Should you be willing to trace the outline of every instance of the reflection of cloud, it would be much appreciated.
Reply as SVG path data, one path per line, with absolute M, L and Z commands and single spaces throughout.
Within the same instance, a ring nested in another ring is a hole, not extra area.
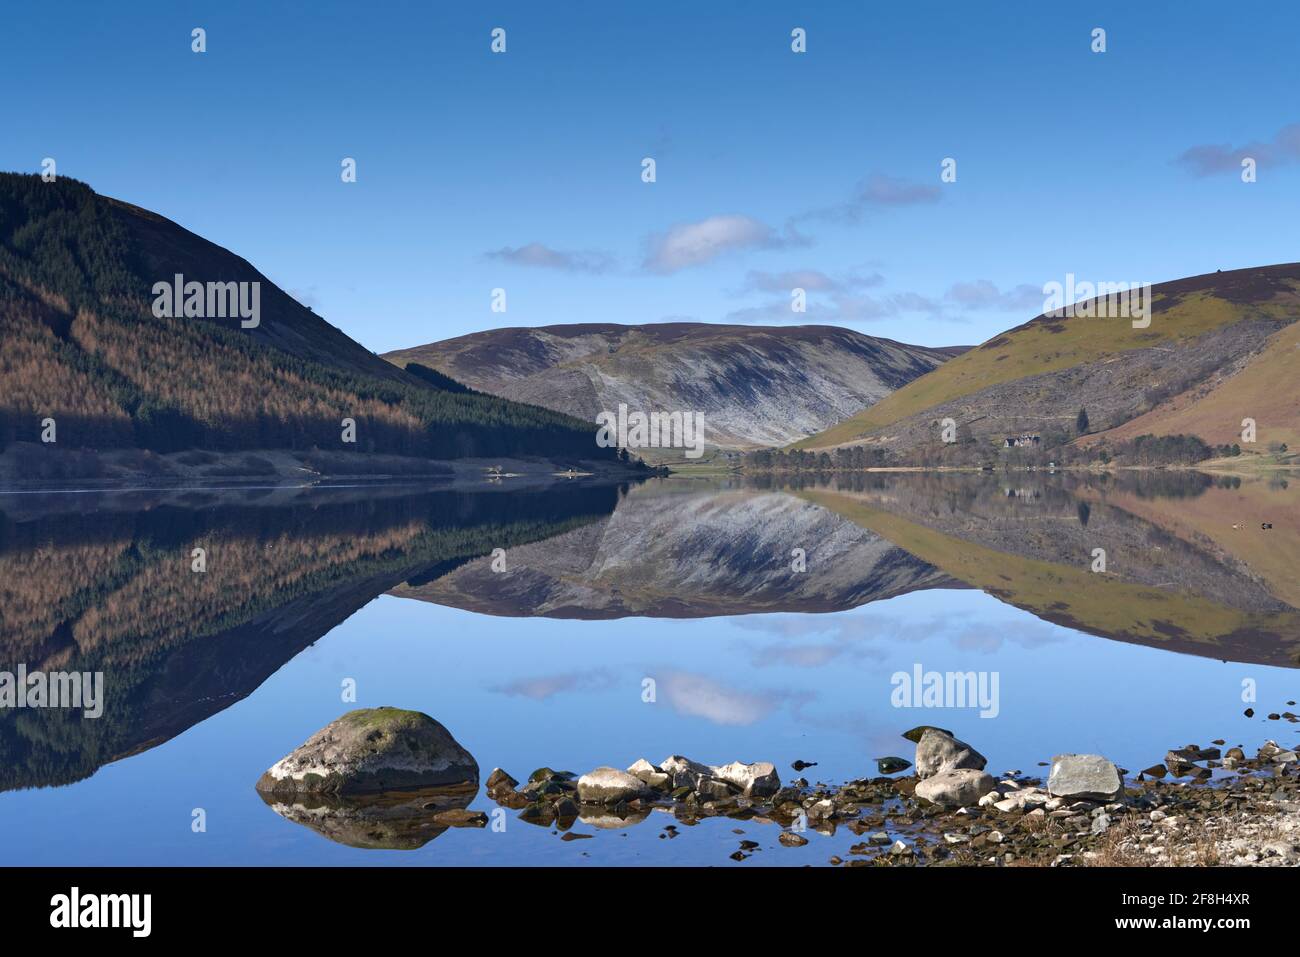
M 616 678 L 606 669 L 596 669 L 529 678 L 522 678 L 490 689 L 497 693 L 536 700 L 545 700 L 559 694 L 567 693 L 601 691 L 613 686 Z
M 771 644 L 752 649 L 751 660 L 756 667 L 779 665 L 794 667 L 820 667 L 841 656 L 846 650 L 843 646 L 827 643 L 814 645 Z
M 966 650 L 996 651 L 1007 642 L 1022 648 L 1032 648 L 1060 642 L 1065 637 L 1060 627 L 1034 618 L 1026 618 L 1008 622 L 998 622 L 995 629 L 968 626 L 953 630 L 949 636 L 950 640 L 956 647 Z
M 963 651 L 994 652 L 1009 643 L 1022 648 L 1031 648 L 1061 641 L 1065 635 L 1060 628 L 1024 613 L 1024 617 L 983 626 L 972 626 L 965 616 L 932 615 L 923 617 L 883 614 L 876 612 L 847 611 L 828 615 L 777 614 L 747 617 L 734 623 L 737 628 L 773 636 L 779 640 L 748 644 L 749 659 L 757 667 L 780 666 L 815 668 L 843 659 L 881 661 L 888 657 L 888 646 L 940 639 Z
M 662 698 L 677 712 L 686 716 L 702 718 L 715 724 L 731 726 L 753 725 L 787 703 L 796 709 L 814 696 L 809 692 L 792 692 L 773 690 L 751 692 L 728 687 L 702 675 L 678 671 L 670 671 L 656 676 L 658 690 Z

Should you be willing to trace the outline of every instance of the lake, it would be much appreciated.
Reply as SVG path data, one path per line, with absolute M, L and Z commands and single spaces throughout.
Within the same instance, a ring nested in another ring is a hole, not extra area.
M 901 732 L 926 723 L 948 728 L 989 756 L 989 771 L 1036 773 L 1057 752 L 1100 752 L 1134 773 L 1187 743 L 1296 744 L 1295 724 L 1267 718 L 1300 697 L 1300 487 L 1283 479 L 1154 472 L 1095 475 L 1032 473 L 858 474 L 737 480 L 667 478 L 621 487 L 569 483 L 551 491 L 511 492 L 507 480 L 471 494 L 389 485 L 0 495 L 0 670 L 102 672 L 105 702 L 100 718 L 62 707 L 0 709 L 0 864 L 277 865 L 709 864 L 741 867 L 822 864 L 862 839 L 844 827 L 785 848 L 774 823 L 718 817 L 687 824 L 657 810 L 639 821 L 583 816 L 569 832 L 532 825 L 506 810 L 503 828 L 416 828 L 421 837 L 402 848 L 365 847 L 365 827 L 312 825 L 283 817 L 253 790 L 259 775 L 318 729 L 352 708 L 389 705 L 422 711 L 441 721 L 487 773 L 499 765 L 521 780 L 540 765 L 577 772 L 679 754 L 710 764 L 772 760 L 783 778 L 837 783 L 877 775 L 875 757 L 913 755 Z M 909 683 L 930 673 L 968 675 L 985 700 L 928 699 Z M 492 813 L 498 806 L 479 789 L 467 806 Z M 729 857 L 741 839 L 759 843 L 741 863 Z

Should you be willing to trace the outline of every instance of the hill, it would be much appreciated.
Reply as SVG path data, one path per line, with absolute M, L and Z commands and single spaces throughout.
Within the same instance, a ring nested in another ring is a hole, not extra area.
M 21 442 L 28 453 L 57 448 L 177 450 L 320 449 L 443 458 L 514 454 L 613 459 L 617 450 L 597 448 L 592 427 L 559 414 L 405 374 L 372 353 L 283 292 L 245 260 L 155 214 L 97 194 L 83 183 L 64 178 L 47 184 L 37 176 L 0 173 L 0 439 L 0 451 Z M 208 289 L 197 301 L 202 315 L 167 317 L 155 285 L 172 284 L 177 274 Z M 212 288 L 246 292 L 249 312 L 216 317 Z M 356 421 L 356 443 L 343 443 L 342 419 Z M 57 443 L 41 443 L 46 418 L 55 420 Z
M 1085 456 L 1108 441 L 1115 444 L 1140 435 L 1197 435 L 1212 446 L 1239 437 L 1244 416 L 1258 420 L 1260 449 L 1275 441 L 1293 441 L 1300 424 L 1300 405 L 1293 390 L 1296 329 L 1291 325 L 1300 315 L 1300 264 L 1286 264 L 1196 276 L 1153 286 L 1150 325 L 1139 329 L 1129 319 L 1039 316 L 972 349 L 838 425 L 795 444 L 798 449 L 823 449 L 855 444 L 885 446 L 901 459 L 933 461 L 962 454 L 987 459 L 1011 436 L 1038 435 L 1043 453 L 1069 445 Z M 940 441 L 939 422 L 950 417 L 958 424 L 958 443 L 946 449 Z M 1080 409 L 1086 409 L 1087 427 L 1081 441 L 1077 427 Z
M 603 410 L 615 411 L 622 402 L 631 410 L 696 412 L 705 418 L 708 443 L 726 448 L 748 448 L 784 444 L 817 432 L 848 417 L 945 362 L 953 351 L 918 347 L 827 326 L 750 326 L 678 322 L 647 325 L 579 324 L 496 329 L 385 354 L 385 358 L 402 367 L 415 364 L 433 369 L 483 392 L 532 403 L 590 421 Z

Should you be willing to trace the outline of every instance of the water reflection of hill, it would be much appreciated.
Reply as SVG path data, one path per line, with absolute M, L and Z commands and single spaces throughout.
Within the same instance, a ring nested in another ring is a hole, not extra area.
M 12 709 L 0 714 L 0 788 L 65 783 L 88 775 L 106 762 L 164 741 L 250 693 L 287 660 L 378 595 L 404 581 L 441 573 L 500 547 L 509 547 L 569 531 L 612 511 L 621 490 L 611 487 L 562 489 L 538 494 L 389 494 L 309 496 L 280 508 L 249 503 L 191 509 L 167 503 L 136 511 L 97 510 L 82 514 L 43 511 L 26 498 L 0 518 L 0 670 L 103 672 L 106 706 L 102 718 L 84 718 L 79 710 Z M 206 572 L 192 571 L 194 548 L 206 551 Z
M 1300 612 L 1288 601 L 1295 589 L 1277 557 L 1296 554 L 1295 493 L 1264 480 L 1226 482 L 1196 475 L 1166 476 L 1162 483 L 1128 478 L 1020 476 L 919 476 L 839 487 L 805 488 L 798 495 L 885 538 L 946 573 L 1050 621 L 1097 635 L 1203 656 L 1290 666 L 1300 665 Z M 1270 530 L 1244 520 L 1264 514 L 1279 517 Z M 1094 549 L 1105 549 L 1106 572 L 1093 572 Z M 1224 538 L 1236 549 L 1218 544 Z
M 1095 477 L 1021 474 L 861 474 L 842 481 L 719 487 L 678 480 L 652 481 L 632 489 L 566 487 L 550 492 L 431 493 L 389 487 L 224 493 L 192 502 L 168 493 L 86 500 L 78 496 L 0 498 L 0 669 L 103 671 L 107 704 L 101 719 L 55 709 L 0 711 L 0 789 L 56 784 L 84 778 L 109 761 L 159 744 L 246 696 L 287 660 L 385 591 L 494 615 L 608 619 L 637 615 L 669 618 L 773 612 L 828 612 L 930 588 L 976 587 L 1048 621 L 1109 638 L 1220 659 L 1296 666 L 1300 642 L 1296 565 L 1300 552 L 1298 491 L 1280 480 L 1225 480 L 1185 473 Z M 207 572 L 191 571 L 192 549 L 206 549 Z M 1106 573 L 1090 571 L 1095 548 L 1106 549 Z M 489 554 L 505 548 L 505 573 L 492 572 Z
M 465 566 L 423 583 L 406 583 L 392 593 L 490 614 L 568 618 L 691 617 L 786 611 L 835 611 L 927 588 L 977 587 L 1050 621 L 1097 635 L 1198 655 L 1295 666 L 1300 642 L 1294 569 L 1300 556 L 1298 495 L 1279 480 L 1241 481 L 1182 470 L 1091 475 L 1036 473 L 859 473 L 831 477 L 797 476 L 717 489 L 683 481 L 651 482 L 632 491 L 609 517 L 553 539 L 509 551 L 509 574 L 495 576 L 482 566 Z M 1106 573 L 1091 571 L 1097 548 L 1106 550 Z M 792 568 L 791 550 L 806 551 L 806 571 Z
M 894 544 L 829 511 L 785 493 L 749 487 L 717 488 L 671 480 L 646 483 L 632 490 L 610 516 L 553 539 L 517 548 L 507 553 L 508 574 L 495 574 L 483 565 L 464 567 L 417 587 L 407 584 L 392 593 L 497 616 L 607 619 L 635 616 L 682 618 L 774 612 L 835 612 L 923 588 L 963 586 Z M 803 551 L 803 569 L 797 567 L 795 548 Z

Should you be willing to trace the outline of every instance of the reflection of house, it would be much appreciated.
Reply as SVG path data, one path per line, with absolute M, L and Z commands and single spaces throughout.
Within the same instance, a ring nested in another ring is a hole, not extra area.
M 1023 434 L 1018 436 L 1012 436 L 1005 439 L 1005 448 L 1028 447 L 1037 447 L 1040 443 L 1040 436 L 1036 434 Z
M 1004 487 L 1004 494 L 1006 498 L 1029 499 L 1038 499 L 1041 495 L 1041 490 L 1037 489 Z

